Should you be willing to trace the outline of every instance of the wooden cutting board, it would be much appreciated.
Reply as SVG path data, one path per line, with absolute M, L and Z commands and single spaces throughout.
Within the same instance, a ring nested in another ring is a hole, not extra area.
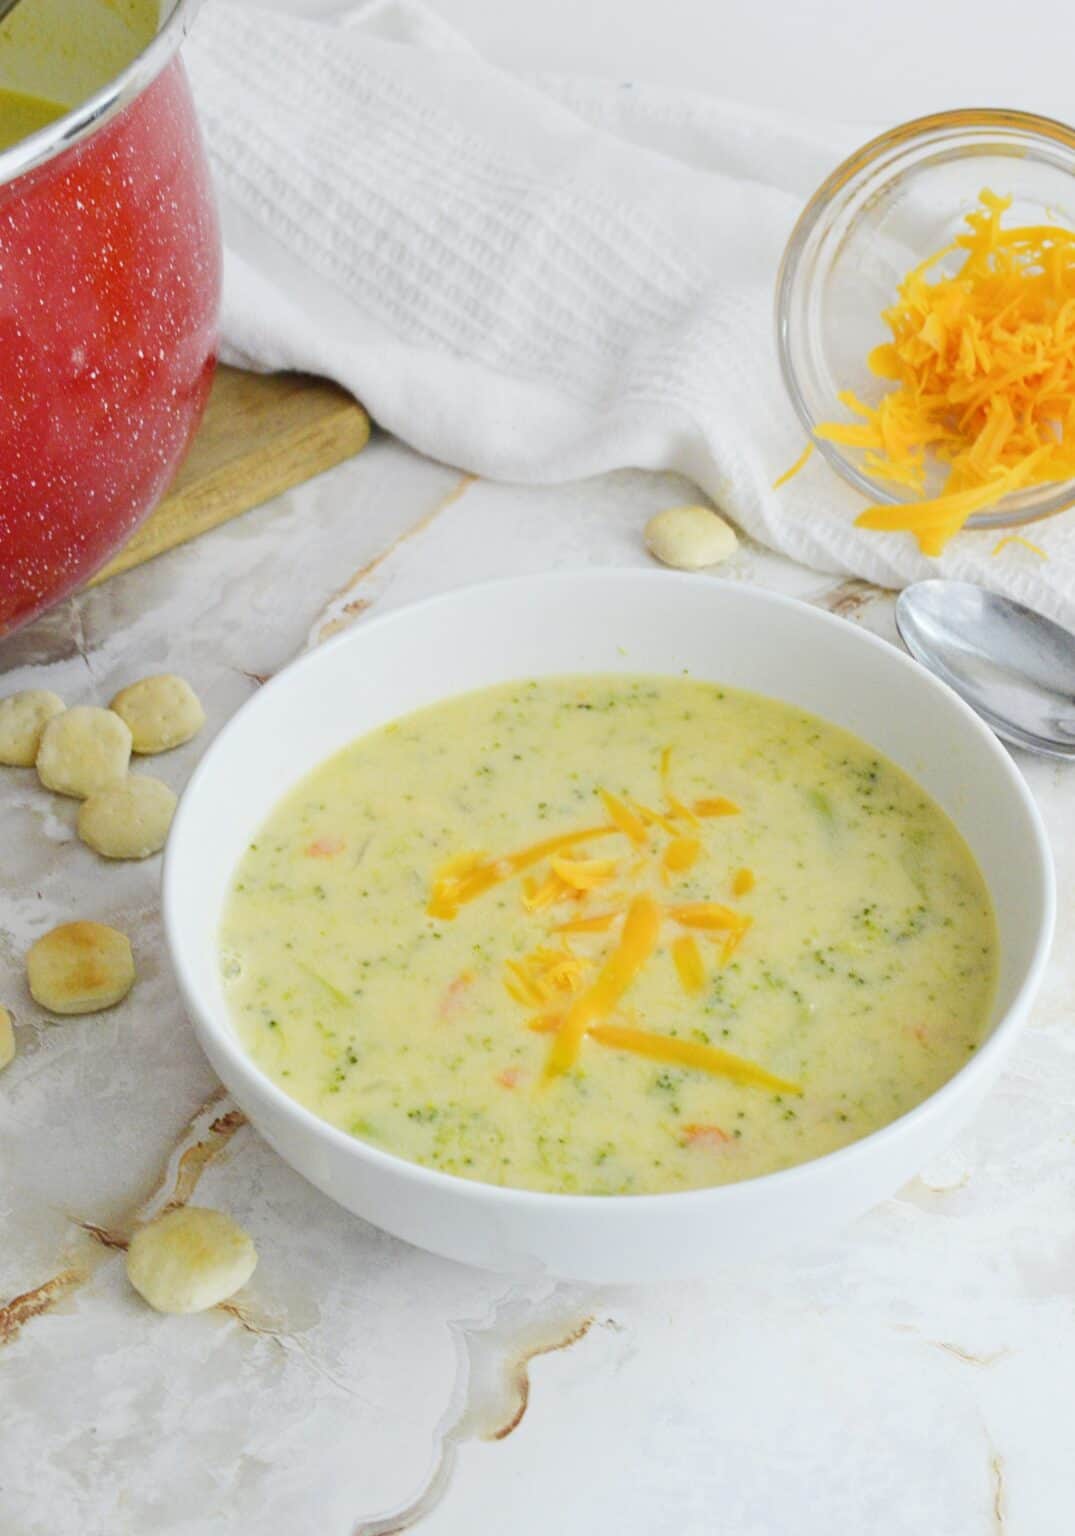
M 297 374 L 261 375 L 221 366 L 217 372 L 201 427 L 188 456 L 168 494 L 107 565 L 90 581 L 92 586 L 180 545 L 360 452 L 370 437 L 370 422 L 366 413 L 349 394 L 331 382 Z

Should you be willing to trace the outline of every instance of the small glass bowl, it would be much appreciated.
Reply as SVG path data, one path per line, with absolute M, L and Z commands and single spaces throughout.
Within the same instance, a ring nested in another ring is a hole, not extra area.
M 1013 198 L 1006 224 L 1058 223 L 1075 228 L 1075 129 L 1044 117 L 1008 110 L 965 109 L 919 118 L 872 140 L 841 164 L 814 194 L 794 228 L 781 263 L 776 286 L 776 330 L 780 369 L 794 408 L 815 445 L 839 476 L 874 502 L 893 504 L 920 496 L 865 474 L 853 450 L 812 436 L 820 422 L 853 419 L 837 398 L 847 388 L 873 406 L 890 385 L 870 372 L 866 356 L 875 345 L 892 339 L 881 313 L 895 302 L 899 282 L 910 268 L 966 231 L 964 216 L 978 205 L 982 188 Z M 1059 512 L 1075 502 L 1075 481 L 1064 481 L 1012 493 L 993 509 L 970 517 L 967 526 L 982 528 L 1021 525 Z M 927 456 L 926 496 L 940 493 L 946 470 Z M 937 275 L 952 274 L 963 258 L 959 252 L 937 267 Z

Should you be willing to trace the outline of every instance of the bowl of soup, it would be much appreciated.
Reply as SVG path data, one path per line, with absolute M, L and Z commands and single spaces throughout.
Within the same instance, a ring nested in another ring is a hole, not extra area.
M 81 584 L 104 562 L 164 493 L 186 452 L 205 406 L 215 364 L 220 277 L 219 233 L 208 169 L 178 48 L 194 16 L 194 0 L 177 0 L 160 15 L 157 0 L 26 0 L 0 26 L 0 488 L 0 635 L 19 626 Z
M 256 694 L 215 742 L 188 785 L 166 851 L 163 902 L 167 938 L 185 1004 L 210 1062 L 263 1137 L 312 1183 L 356 1214 L 417 1245 L 484 1267 L 606 1281 L 655 1280 L 794 1249 L 829 1235 L 893 1191 L 972 1115 L 1009 1052 L 1045 963 L 1053 920 L 1053 873 L 1039 815 L 1011 757 L 954 694 L 889 644 L 809 606 L 762 592 L 669 573 L 595 571 L 501 582 L 464 590 L 370 621 L 300 660 Z

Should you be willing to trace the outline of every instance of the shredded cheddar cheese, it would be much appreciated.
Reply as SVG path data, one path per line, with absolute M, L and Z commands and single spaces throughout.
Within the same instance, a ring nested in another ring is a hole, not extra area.
M 666 800 L 671 814 L 674 818 L 685 821 L 692 825 L 697 825 L 699 820 L 698 814 L 681 801 L 671 790 L 666 789 Z
M 806 447 L 794 463 L 773 482 L 772 489 L 775 490 L 779 489 L 788 482 L 804 468 L 814 451 L 814 442 L 808 442 Z
M 647 842 L 647 835 L 645 823 L 628 805 L 610 792 L 602 789 L 600 795 L 605 808 L 612 822 L 635 844 L 641 846 Z
M 435 872 L 434 877 L 435 884 L 445 883 L 461 879 L 469 875 L 477 868 L 487 862 L 487 855 L 483 852 L 468 851 L 457 854 L 440 865 Z
M 568 893 L 563 881 L 551 871 L 543 880 L 529 879 L 524 882 L 523 888 L 522 903 L 525 910 L 534 913 L 543 911 L 562 900 Z
M 848 391 L 838 397 L 857 420 L 825 423 L 815 430 L 818 438 L 863 449 L 866 472 L 912 491 L 924 491 L 928 454 L 948 467 L 942 494 L 888 506 L 871 506 L 857 519 L 860 526 L 881 531 L 912 531 L 924 553 L 936 556 L 972 514 L 991 508 L 1013 491 L 1075 478 L 1075 231 L 1053 224 L 1003 228 L 1001 219 L 1012 201 L 983 189 L 979 207 L 966 216 L 968 231 L 908 272 L 899 286 L 897 302 L 882 314 L 892 339 L 869 354 L 870 371 L 895 385 L 872 407 Z M 929 279 L 940 263 L 957 252 L 964 256 L 955 274 Z
M 589 891 L 606 882 L 616 872 L 617 862 L 611 859 L 601 859 L 579 860 L 555 855 L 550 861 L 551 870 L 565 885 L 575 891 Z
M 689 995 L 694 995 L 701 991 L 705 981 L 705 972 L 700 950 L 695 939 L 689 935 L 682 935 L 674 941 L 672 947 L 673 960 L 683 990 Z
M 545 1005 L 558 993 L 576 993 L 582 988 L 588 962 L 567 948 L 557 949 L 540 946 L 522 960 L 508 960 L 505 964 L 504 984 L 510 995 L 518 1001 L 537 1006 Z
M 503 985 L 511 998 L 532 1013 L 529 1029 L 554 1035 L 542 1078 L 545 1085 L 574 1066 L 584 1038 L 661 1060 L 712 1072 L 758 1086 L 790 1088 L 758 1067 L 719 1050 L 606 1022 L 658 947 L 666 918 L 682 929 L 668 945 L 681 988 L 691 997 L 705 986 L 706 969 L 696 932 L 720 946 L 720 963 L 726 963 L 750 927 L 751 919 L 716 901 L 690 901 L 662 907 L 642 886 L 691 870 L 703 852 L 702 819 L 737 814 L 740 808 L 723 796 L 704 797 L 689 807 L 671 791 L 671 747 L 660 755 L 660 777 L 667 815 L 603 789 L 597 791 L 610 822 L 548 837 L 500 858 L 476 851 L 464 851 L 436 868 L 427 912 L 435 919 L 452 921 L 462 906 L 517 875 L 536 870 L 522 882 L 521 909 L 535 919 L 559 903 L 574 903 L 578 914 L 551 924 L 544 932 L 553 942 L 537 944 L 530 952 L 504 961 Z M 619 835 L 630 844 L 629 859 L 577 857 L 574 850 L 586 842 Z M 615 877 L 622 883 L 610 900 L 621 903 L 592 913 L 586 903 Z M 754 886 L 753 872 L 741 868 L 731 876 L 733 894 L 742 895 Z M 622 927 L 602 956 L 600 939 L 622 920 Z M 454 1010 L 463 987 L 459 977 L 449 990 L 448 1002 Z M 662 849 L 651 846 L 654 827 L 668 836 Z M 582 954 L 571 948 L 570 936 L 583 938 Z
M 554 1013 L 536 1016 L 528 1022 L 527 1028 L 531 1031 L 537 1033 L 556 1033 L 561 1027 L 563 1020 L 563 1015 Z
M 722 796 L 703 798 L 695 801 L 693 807 L 694 813 L 699 817 L 706 818 L 721 817 L 740 814 L 740 807 L 732 801 Z
M 546 1002 L 544 992 L 532 981 L 525 966 L 520 961 L 508 960 L 505 965 L 504 985 L 510 996 L 524 1005 L 539 1006 Z
M 1047 552 L 1038 545 L 1019 535 L 1008 535 L 999 540 L 991 552 L 992 557 L 997 557 L 1006 547 L 1017 544 L 1044 560 L 1048 559 Z
M 753 922 L 752 918 L 748 917 L 741 919 L 736 929 L 724 940 L 721 950 L 720 962 L 722 966 L 729 962 L 745 937 Z
M 553 931 L 559 933 L 606 933 L 622 913 L 621 909 L 602 913 L 570 919 L 555 926 Z
M 626 1026 L 596 1023 L 589 1028 L 589 1038 L 602 1045 L 678 1066 L 707 1072 L 743 1085 L 768 1089 L 777 1093 L 802 1094 L 801 1086 L 770 1073 L 756 1063 L 719 1048 Z M 564 1017 L 557 1015 L 544 1015 L 532 1020 L 528 1027 L 535 1032 L 556 1034 L 558 1041 L 564 1029 Z M 683 1129 L 690 1136 L 691 1126 Z
M 427 910 L 431 917 L 454 918 L 460 906 L 473 900 L 495 885 L 507 880 L 566 848 L 611 835 L 616 829 L 610 826 L 595 826 L 545 839 L 497 860 L 489 861 L 478 855 L 461 855 L 460 858 L 471 861 L 460 866 L 452 860 L 449 866 L 442 866 L 434 881 L 433 890 Z
M 710 1072 L 738 1083 L 766 1088 L 779 1093 L 800 1094 L 802 1090 L 798 1084 L 777 1077 L 755 1063 L 713 1046 L 679 1039 L 633 1028 L 606 1024 L 594 1024 L 589 1032 L 594 1040 L 607 1046 L 644 1055 L 656 1060 Z M 557 1036 L 557 1043 L 564 1032 L 562 1027 Z
M 666 746 L 661 753 L 661 772 L 662 788 L 671 818 L 686 821 L 692 825 L 698 825 L 698 817 L 694 810 L 685 805 L 674 793 L 671 787 L 670 778 L 672 748 Z
M 673 820 L 645 805 L 632 801 L 632 808 L 646 825 L 659 827 L 669 835 L 673 837 L 678 836 L 678 830 Z
M 707 931 L 735 931 L 741 928 L 747 920 L 726 906 L 715 902 L 695 902 L 674 906 L 669 909 L 669 915 L 682 926 Z
M 656 946 L 660 928 L 660 913 L 656 903 L 649 896 L 638 896 L 632 902 L 627 914 L 619 943 L 606 960 L 593 984 L 575 999 L 567 1013 L 553 1043 L 546 1065 L 546 1079 L 561 1075 L 573 1066 L 584 1034 L 613 1009 L 647 961 Z
M 665 849 L 662 860 L 664 870 L 670 873 L 679 873 L 689 870 L 698 859 L 701 849 L 701 843 L 697 837 L 680 836 L 672 840 Z

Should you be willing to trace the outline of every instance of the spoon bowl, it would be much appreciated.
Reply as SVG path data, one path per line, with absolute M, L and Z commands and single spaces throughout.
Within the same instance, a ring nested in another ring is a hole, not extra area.
M 971 706 L 1002 740 L 1035 753 L 1056 758 L 1075 759 L 1075 637 L 1054 622 L 1016 602 L 964 582 L 936 579 L 913 584 L 902 592 L 896 605 L 896 623 L 901 638 L 913 657 L 951 687 Z

